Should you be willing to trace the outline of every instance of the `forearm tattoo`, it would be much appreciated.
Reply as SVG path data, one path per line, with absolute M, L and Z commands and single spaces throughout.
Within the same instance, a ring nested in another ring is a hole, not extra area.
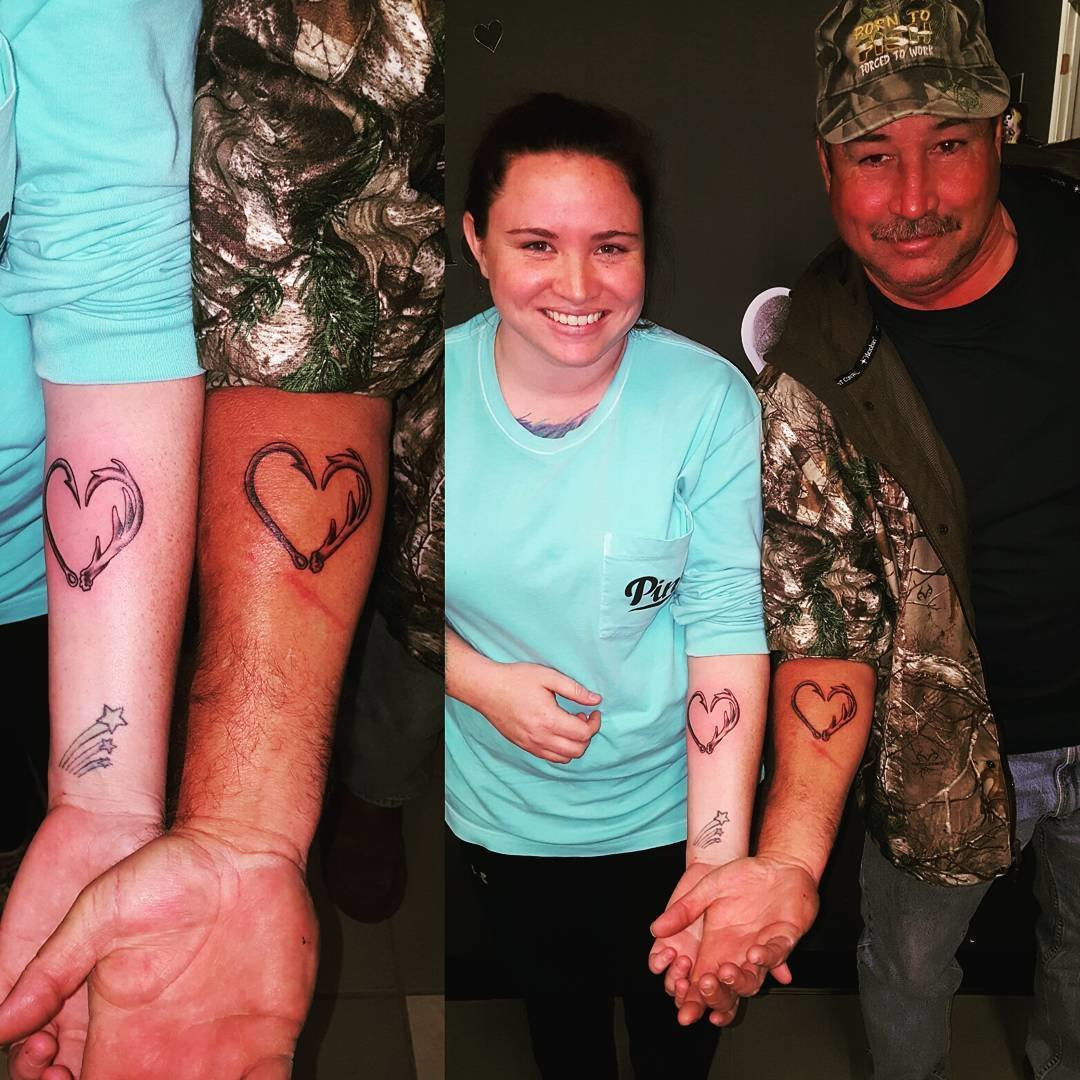
M 103 704 L 102 714 L 90 725 L 76 736 L 58 762 L 59 768 L 79 777 L 96 770 L 112 767 L 112 755 L 116 748 L 114 737 L 119 727 L 128 726 L 123 714 L 123 707 L 113 708 Z
M 369 511 L 371 500 L 371 483 L 363 461 L 358 452 L 352 449 L 326 456 L 327 464 L 318 483 L 308 461 L 300 450 L 288 442 L 281 441 L 268 444 L 257 451 L 251 458 L 245 473 L 244 487 L 248 500 L 269 531 L 287 551 L 296 569 L 319 573 L 326 562 L 363 523 Z M 331 518 L 327 534 L 322 544 L 308 555 L 303 554 L 288 538 L 258 497 L 255 481 L 259 466 L 268 456 L 280 453 L 292 458 L 292 466 L 303 475 L 315 490 L 325 490 L 331 478 L 339 472 L 351 473 L 354 486 L 348 492 L 345 514 L 340 529 L 335 518 Z
M 695 847 L 701 848 L 711 846 L 721 842 L 723 838 L 725 826 L 729 823 L 729 814 L 719 809 L 716 814 L 702 830 L 698 833 L 693 842 Z
M 841 728 L 850 722 L 856 715 L 857 707 L 855 696 L 847 685 L 843 684 L 831 687 L 826 695 L 817 681 L 805 680 L 795 686 L 791 698 L 791 708 L 816 739 L 826 742 Z
M 711 703 L 707 703 L 705 695 L 700 691 L 695 691 L 688 700 L 687 711 L 687 731 L 700 753 L 711 754 L 725 737 L 736 727 L 740 716 L 740 708 L 737 699 L 729 689 L 725 689 L 713 696 Z M 708 734 L 710 726 L 713 730 Z
M 57 457 L 48 468 L 44 482 L 43 517 L 46 535 L 53 554 L 63 573 L 68 585 L 89 592 L 95 580 L 124 548 L 132 542 L 141 527 L 144 515 L 144 505 L 141 491 L 127 467 L 118 459 L 112 459 L 112 465 L 92 470 L 82 498 L 72 467 L 66 459 Z M 113 482 L 119 485 L 120 508 L 114 503 L 111 509 L 111 538 L 103 549 L 100 536 L 96 536 L 92 555 L 85 567 L 76 572 L 61 554 L 48 512 L 48 494 L 50 481 L 57 470 L 63 474 L 63 485 L 71 494 L 80 510 L 88 507 L 95 492 L 103 485 Z

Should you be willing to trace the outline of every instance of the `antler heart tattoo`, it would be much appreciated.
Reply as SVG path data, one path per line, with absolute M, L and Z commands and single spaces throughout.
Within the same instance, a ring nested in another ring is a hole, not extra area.
M 701 753 L 711 754 L 723 739 L 738 723 L 740 712 L 738 701 L 730 690 L 725 689 L 713 696 L 711 703 L 707 703 L 704 694 L 700 691 L 695 691 L 688 700 L 687 713 L 687 730 Z M 707 741 L 703 741 L 695 728 L 694 719 L 696 713 L 698 718 L 698 727 L 704 732 L 711 723 L 714 729 Z M 718 716 L 713 719 L 712 714 L 719 704 L 721 708 Z
M 814 738 L 826 742 L 841 728 L 853 719 L 857 711 L 856 697 L 846 685 L 832 686 L 828 694 L 824 694 L 818 683 L 807 680 L 796 685 L 792 694 L 791 705 L 794 712 L 812 733 Z M 820 727 L 809 718 L 804 710 L 809 710 L 829 722 Z M 840 697 L 839 712 L 829 704 L 836 696 Z M 799 703 L 800 692 L 805 690 L 813 693 L 809 698 L 804 694 L 802 708 Z
M 43 515 L 45 530 L 53 554 L 63 571 L 68 585 L 89 591 L 97 577 L 108 565 L 134 538 L 142 525 L 144 514 L 144 504 L 140 489 L 124 463 L 117 459 L 111 459 L 113 465 L 92 470 L 82 500 L 72 468 L 66 459 L 58 458 L 50 466 L 46 473 L 44 484 Z M 64 474 L 64 485 L 71 493 L 80 509 L 88 507 L 95 492 L 104 484 L 111 482 L 120 483 L 122 490 L 123 516 L 113 505 L 111 514 L 112 532 L 110 540 L 102 551 L 100 536 L 96 537 L 92 556 L 88 565 L 76 574 L 60 553 L 49 519 L 47 493 L 50 479 L 57 469 Z
M 252 456 L 245 473 L 244 486 L 249 501 L 260 518 L 272 534 L 289 554 L 295 568 L 301 570 L 310 569 L 312 573 L 320 572 L 328 558 L 356 531 L 366 518 L 371 502 L 371 484 L 362 459 L 354 449 L 327 456 L 327 465 L 318 484 L 311 468 L 302 452 L 290 443 L 281 441 L 265 445 Z M 269 456 L 277 453 L 284 453 L 292 459 L 292 466 L 304 476 L 315 490 L 325 490 L 330 479 L 339 472 L 346 471 L 353 473 L 356 490 L 349 490 L 343 523 L 340 529 L 333 517 L 323 543 L 308 556 L 304 556 L 288 538 L 261 501 L 256 491 L 255 478 L 260 464 Z

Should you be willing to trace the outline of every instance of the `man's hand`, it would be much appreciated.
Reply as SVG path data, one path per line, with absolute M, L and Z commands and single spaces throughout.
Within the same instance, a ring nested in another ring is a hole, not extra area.
M 492 664 L 483 693 L 480 711 L 503 736 L 530 754 L 558 764 L 566 764 L 584 754 L 590 741 L 600 728 L 601 714 L 594 709 L 586 718 L 564 711 L 555 700 L 556 695 L 589 707 L 600 702 L 600 695 L 586 689 L 572 679 L 553 669 L 530 663 Z
M 91 809 L 62 804 L 51 808 L 39 828 L 23 860 L 0 920 L 0 997 L 7 994 L 22 971 L 63 918 L 85 885 L 161 832 L 160 816 Z M 38 1036 L 31 1044 L 13 1047 L 9 1062 L 11 1080 L 36 1080 L 41 1074 L 39 1046 L 51 1047 L 48 1059 L 78 1075 L 87 1029 L 87 993 L 83 985 L 72 994 L 46 1028 L 47 1035 Z
M 708 870 L 690 890 L 675 898 L 663 915 L 653 923 L 652 932 L 658 938 L 669 938 L 684 931 L 704 916 L 703 934 L 689 982 L 712 1011 L 709 1018 L 716 1024 L 728 1024 L 736 1015 L 732 995 L 749 996 L 757 992 L 767 971 L 781 982 L 790 982 L 791 976 L 785 961 L 796 943 L 812 924 L 819 907 L 815 880 L 808 870 L 796 861 L 764 854 L 749 858 L 742 858 Z
M 41 1072 L 40 1053 L 46 1037 L 37 1035 L 26 1045 L 38 1052 L 22 1076 L 60 1080 L 81 1075 L 84 1080 L 153 1076 L 190 1080 L 219 1077 L 223 1080 L 282 1080 L 290 1075 L 293 1051 L 313 990 L 317 958 L 317 926 L 298 854 L 278 838 L 218 822 L 189 820 L 107 871 L 82 892 L 68 916 L 28 966 L 0 1008 L 0 1043 L 22 1038 L 50 1023 L 89 977 L 90 1026 L 82 1066 Z

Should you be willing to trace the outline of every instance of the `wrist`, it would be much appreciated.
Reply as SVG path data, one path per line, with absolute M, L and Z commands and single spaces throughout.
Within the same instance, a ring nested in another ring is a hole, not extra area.
M 209 781 L 200 784 L 182 783 L 173 827 L 206 832 L 226 841 L 260 851 L 271 851 L 304 867 L 322 809 L 323 781 L 319 778 L 316 790 L 299 790 L 295 773 L 290 776 L 261 775 L 258 782 L 239 790 L 218 786 Z
M 156 824 L 160 832 L 164 825 L 164 799 L 162 793 L 136 788 L 123 788 L 109 787 L 102 790 L 89 790 L 85 787 L 73 787 L 60 782 L 50 784 L 47 808 L 49 812 L 63 808 L 68 808 L 89 814 L 113 817 L 121 816 L 136 821 L 144 821 L 148 824 Z
M 785 846 L 778 846 L 763 837 L 755 853 L 756 858 L 767 859 L 776 864 L 796 869 L 801 871 L 811 878 L 816 887 L 819 883 L 828 857 L 816 859 L 812 857 L 807 857 L 807 852 L 797 853 Z
M 745 857 L 748 853 L 745 847 L 730 847 L 724 848 L 718 845 L 702 850 L 688 843 L 686 847 L 686 867 L 689 868 L 693 864 L 697 864 L 710 867 L 718 867 L 740 858 Z
M 305 872 L 307 853 L 310 842 L 302 846 L 296 842 L 295 836 L 283 833 L 271 828 L 220 815 L 178 812 L 169 833 L 179 835 L 198 843 L 222 844 L 244 856 L 267 855 L 284 859 L 294 864 L 301 873 Z
M 459 662 L 447 670 L 447 693 L 476 711 L 486 716 L 491 709 L 492 695 L 505 665 L 493 660 L 471 649 L 467 649 L 467 655 L 460 657 Z

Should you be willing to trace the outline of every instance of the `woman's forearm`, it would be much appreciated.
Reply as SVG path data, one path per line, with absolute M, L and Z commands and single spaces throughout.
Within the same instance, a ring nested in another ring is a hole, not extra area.
M 686 740 L 688 760 L 688 815 L 687 862 L 723 863 L 747 853 L 755 792 L 758 784 L 768 694 L 769 660 L 767 655 L 688 657 L 689 678 L 686 717 Z
M 204 380 L 197 378 L 124 385 L 44 385 L 48 436 L 44 498 L 49 625 L 51 744 L 49 779 L 49 804 L 68 803 L 92 809 L 160 815 L 176 665 L 188 595 L 194 546 L 197 483 Z
M 448 624 L 445 629 L 445 688 L 448 695 L 483 713 L 484 689 L 499 665 L 483 655 L 463 640 Z

